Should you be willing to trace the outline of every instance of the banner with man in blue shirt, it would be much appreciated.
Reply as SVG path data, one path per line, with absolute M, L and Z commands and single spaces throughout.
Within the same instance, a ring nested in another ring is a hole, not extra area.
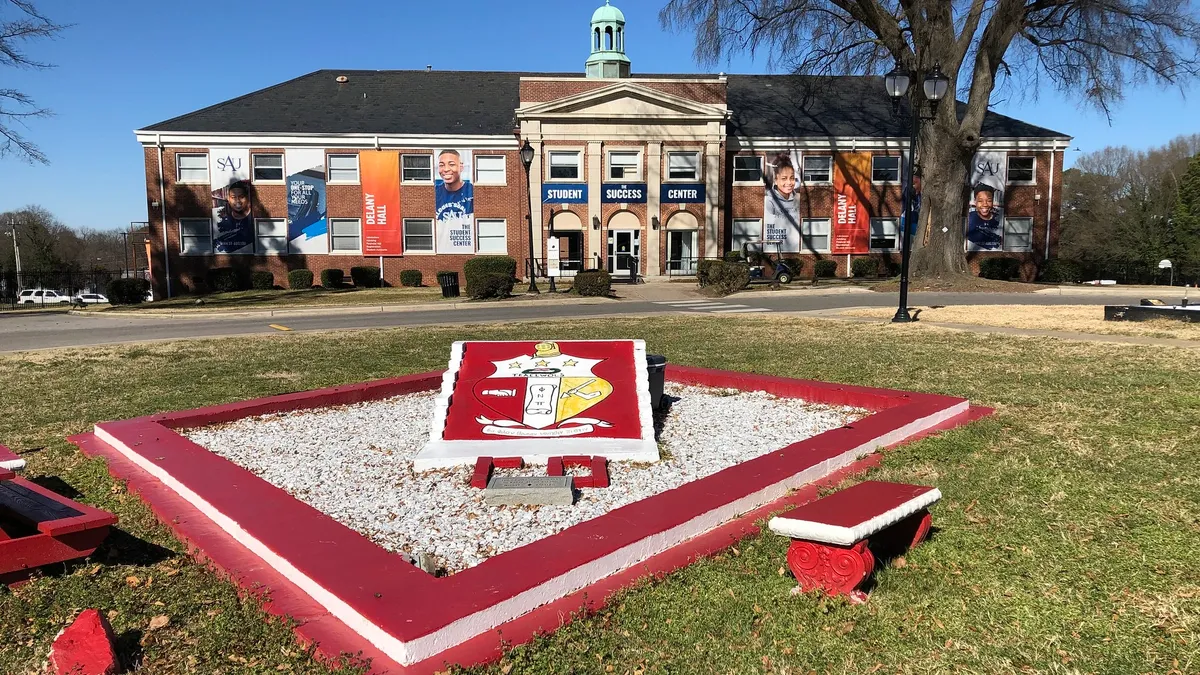
M 444 149 L 437 154 L 438 177 L 435 182 L 436 231 L 437 235 L 436 252 L 440 254 L 475 254 L 475 248 L 473 186 L 471 182 L 471 151 Z

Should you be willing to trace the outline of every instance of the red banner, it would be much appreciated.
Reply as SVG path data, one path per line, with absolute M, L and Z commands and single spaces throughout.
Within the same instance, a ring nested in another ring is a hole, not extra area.
M 870 187 L 871 155 L 864 153 L 839 153 L 834 155 L 834 175 L 833 179 L 834 199 L 831 252 L 835 254 L 869 254 L 870 236 L 869 191 Z
M 400 211 L 400 194 L 399 151 L 372 151 L 364 150 L 359 153 L 363 203 L 362 247 L 364 255 L 401 255 L 403 251 Z

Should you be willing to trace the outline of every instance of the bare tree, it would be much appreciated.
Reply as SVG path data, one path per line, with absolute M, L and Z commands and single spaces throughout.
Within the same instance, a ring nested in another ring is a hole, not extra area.
M 29 58 L 22 49 L 23 43 L 41 38 L 52 38 L 65 28 L 42 15 L 30 0 L 0 0 L 0 66 L 30 69 L 45 69 L 52 66 Z M 48 159 L 35 144 L 24 137 L 17 127 L 25 127 L 27 119 L 50 116 L 50 111 L 36 105 L 32 98 L 17 89 L 0 87 L 0 157 L 13 155 L 29 163 L 48 163 Z
M 770 64 L 804 74 L 879 74 L 898 67 L 917 74 L 909 109 L 921 103 L 920 82 L 938 64 L 954 85 L 961 102 L 937 107 L 934 122 L 923 126 L 918 146 L 923 182 L 921 222 L 933 218 L 927 243 L 914 239 L 913 276 L 938 277 L 967 274 L 963 226 L 970 162 L 981 143 L 982 124 L 994 90 L 1004 88 L 1036 98 L 1040 89 L 1050 85 L 1111 115 L 1126 85 L 1152 81 L 1163 85 L 1178 84 L 1200 73 L 1200 26 L 1189 0 L 670 0 L 659 15 L 666 28 L 692 28 L 695 32 L 695 55 L 701 63 L 714 64 L 734 53 L 768 51 Z

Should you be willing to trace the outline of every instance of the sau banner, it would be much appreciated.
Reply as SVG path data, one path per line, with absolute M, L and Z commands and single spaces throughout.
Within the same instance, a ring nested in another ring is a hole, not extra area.
M 802 238 L 801 234 L 799 200 L 796 190 L 799 180 L 798 172 L 799 156 L 796 152 L 778 154 L 767 166 L 767 185 L 764 191 L 763 241 L 778 243 L 779 252 L 800 252 Z
M 831 254 L 864 254 L 870 252 L 870 216 L 866 208 L 869 203 L 868 193 L 871 176 L 871 155 L 866 153 L 836 153 L 834 157 L 833 191 L 834 195 Z
M 438 176 L 435 180 L 436 231 L 437 235 L 436 252 L 440 254 L 475 254 L 473 186 L 471 182 L 472 152 L 444 148 L 437 154 L 437 166 Z
M 222 149 L 212 148 L 209 153 L 212 212 L 214 227 L 212 242 L 214 254 L 254 254 L 255 236 L 250 181 L 250 149 Z
M 320 149 L 286 149 L 285 154 L 285 166 L 294 172 L 287 176 L 288 200 L 288 247 L 290 253 L 307 254 L 328 254 L 328 225 L 326 213 L 325 153 Z
M 363 255 L 402 255 L 402 237 L 400 211 L 400 194 L 399 151 L 374 151 L 362 150 L 359 154 L 363 199 Z
M 971 207 L 967 218 L 966 245 L 968 251 L 999 251 L 1003 249 L 1003 215 L 1004 191 L 1007 176 L 1006 166 L 1007 156 L 1005 151 L 978 152 L 974 156 L 970 178 L 971 184 Z

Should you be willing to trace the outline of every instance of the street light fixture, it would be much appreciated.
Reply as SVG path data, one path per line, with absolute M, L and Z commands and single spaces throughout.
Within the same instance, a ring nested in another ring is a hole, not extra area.
M 917 196 L 914 192 L 914 162 L 921 120 L 933 120 L 938 103 L 949 91 L 950 79 L 940 71 L 940 64 L 935 64 L 933 70 L 923 80 L 922 93 L 930 102 L 930 115 L 921 115 L 921 101 L 915 96 L 910 97 L 910 137 L 908 161 L 903 194 L 902 258 L 899 305 L 892 322 L 910 322 L 916 320 L 909 314 L 908 301 L 909 269 L 911 253 L 911 234 L 916 220 L 913 213 Z M 892 101 L 893 112 L 898 114 L 901 99 L 908 94 L 910 86 L 916 75 L 906 72 L 898 65 L 884 77 L 885 88 Z
M 530 176 L 530 172 L 535 152 L 534 148 L 529 143 L 527 138 L 520 149 L 520 158 L 526 174 L 529 232 L 529 244 L 528 271 L 530 283 L 527 293 L 541 294 L 536 284 L 536 263 L 534 257 L 534 233 L 532 215 L 532 192 Z

